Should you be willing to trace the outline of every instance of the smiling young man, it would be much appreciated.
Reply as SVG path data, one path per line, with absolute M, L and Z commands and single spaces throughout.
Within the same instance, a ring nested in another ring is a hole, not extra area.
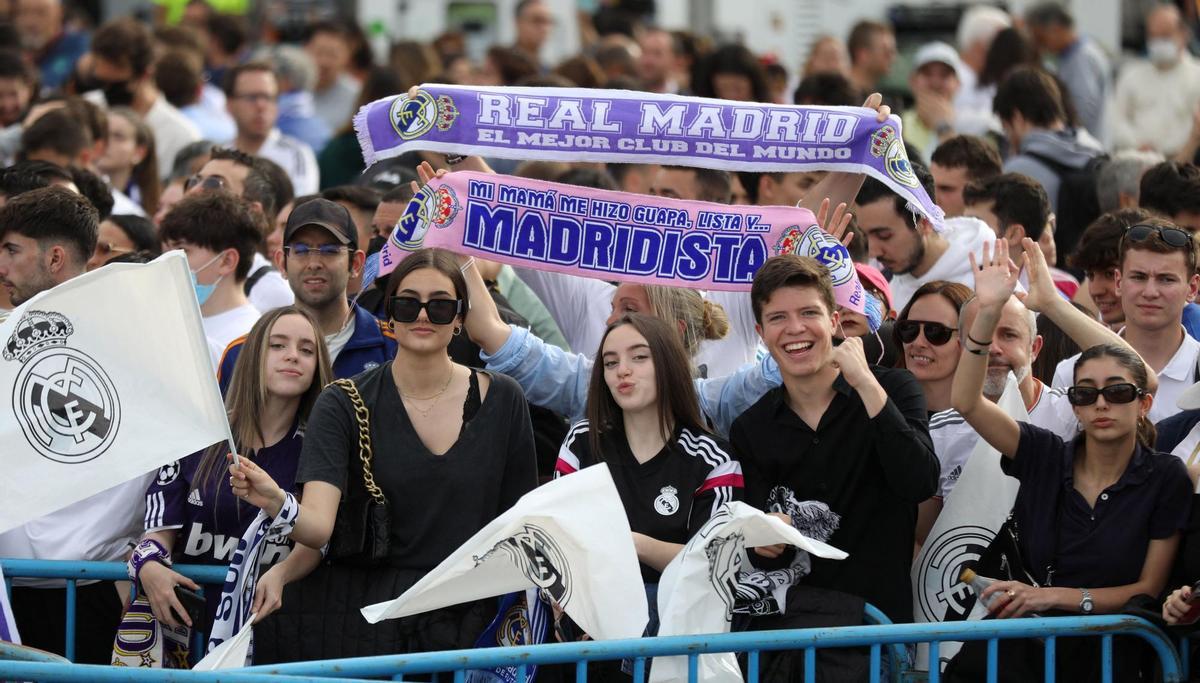
M 753 279 L 751 300 L 761 338 L 779 367 L 784 385 L 769 392 L 734 422 L 729 437 L 745 471 L 746 501 L 762 510 L 792 495 L 797 501 L 814 500 L 826 503 L 842 520 L 828 542 L 848 552 L 849 558 L 838 562 L 816 559 L 804 584 L 856 595 L 878 607 L 896 622 L 912 621 L 912 592 L 909 575 L 918 505 L 936 492 L 939 465 L 928 432 L 925 401 L 920 386 L 908 371 L 867 364 L 860 339 L 850 338 L 835 347 L 832 340 L 839 324 L 829 272 L 812 258 L 787 255 L 769 258 Z
M 295 295 L 296 305 L 312 314 L 321 326 L 336 378 L 348 378 L 381 365 L 396 355 L 396 339 L 386 326 L 368 311 L 347 299 L 347 286 L 351 279 L 361 274 L 365 257 L 359 246 L 356 227 L 347 209 L 331 200 L 317 198 L 299 205 L 290 214 L 284 231 L 283 250 L 276 255 L 276 266 L 284 273 Z M 224 393 L 232 377 L 234 367 L 246 338 L 240 336 L 225 349 L 218 368 L 219 383 Z
M 1200 275 L 1196 274 L 1197 250 L 1192 234 L 1163 219 L 1149 217 L 1126 230 L 1120 241 L 1116 292 L 1120 299 L 1125 325 L 1120 334 L 1159 376 L 1159 388 L 1148 416 L 1151 421 L 1157 422 L 1178 413 L 1177 400 L 1182 392 L 1197 381 L 1200 343 L 1187 334 L 1181 322 L 1185 307 L 1195 297 L 1200 286 Z M 1056 369 L 1053 382 L 1056 387 L 1070 386 L 1077 354 L 1061 362 Z

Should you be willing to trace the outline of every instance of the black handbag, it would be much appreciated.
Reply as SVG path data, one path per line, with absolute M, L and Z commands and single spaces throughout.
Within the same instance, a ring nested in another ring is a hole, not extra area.
M 373 452 L 370 431 L 370 413 L 353 381 L 349 379 L 340 379 L 330 383 L 344 390 L 352 403 L 359 432 L 359 456 L 362 466 L 362 482 L 366 496 L 347 494 L 346 498 L 339 507 L 326 559 L 342 563 L 364 566 L 372 566 L 384 563 L 388 558 L 391 520 L 390 507 L 382 491 L 374 481 L 372 467 Z

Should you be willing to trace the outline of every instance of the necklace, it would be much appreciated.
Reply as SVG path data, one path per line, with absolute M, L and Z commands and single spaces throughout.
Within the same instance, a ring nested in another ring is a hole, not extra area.
M 427 418 L 437 404 L 441 396 L 447 391 L 453 377 L 453 367 L 450 372 L 445 383 L 441 389 L 433 395 L 425 397 L 418 397 L 399 392 L 403 399 L 407 399 L 410 401 L 432 401 L 427 408 L 423 410 L 417 406 L 413 406 L 414 410 L 420 415 L 422 419 Z

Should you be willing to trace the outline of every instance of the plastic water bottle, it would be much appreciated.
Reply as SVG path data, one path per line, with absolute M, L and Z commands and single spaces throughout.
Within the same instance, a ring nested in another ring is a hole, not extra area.
M 960 574 L 960 581 L 970 586 L 983 606 L 990 611 L 993 603 L 998 599 L 1000 593 L 995 593 L 984 598 L 983 596 L 985 589 L 996 582 L 996 579 L 980 576 L 975 573 L 975 571 L 969 568 L 964 568 Z

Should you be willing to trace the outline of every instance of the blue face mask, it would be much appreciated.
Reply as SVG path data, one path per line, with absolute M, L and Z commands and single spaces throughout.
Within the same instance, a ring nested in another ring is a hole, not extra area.
M 190 270 L 190 274 L 197 299 L 200 306 L 203 306 L 213 293 L 223 277 L 219 277 L 216 281 L 211 284 L 200 284 L 197 279 L 197 274 L 210 266 L 221 257 L 218 255 L 197 270 Z

